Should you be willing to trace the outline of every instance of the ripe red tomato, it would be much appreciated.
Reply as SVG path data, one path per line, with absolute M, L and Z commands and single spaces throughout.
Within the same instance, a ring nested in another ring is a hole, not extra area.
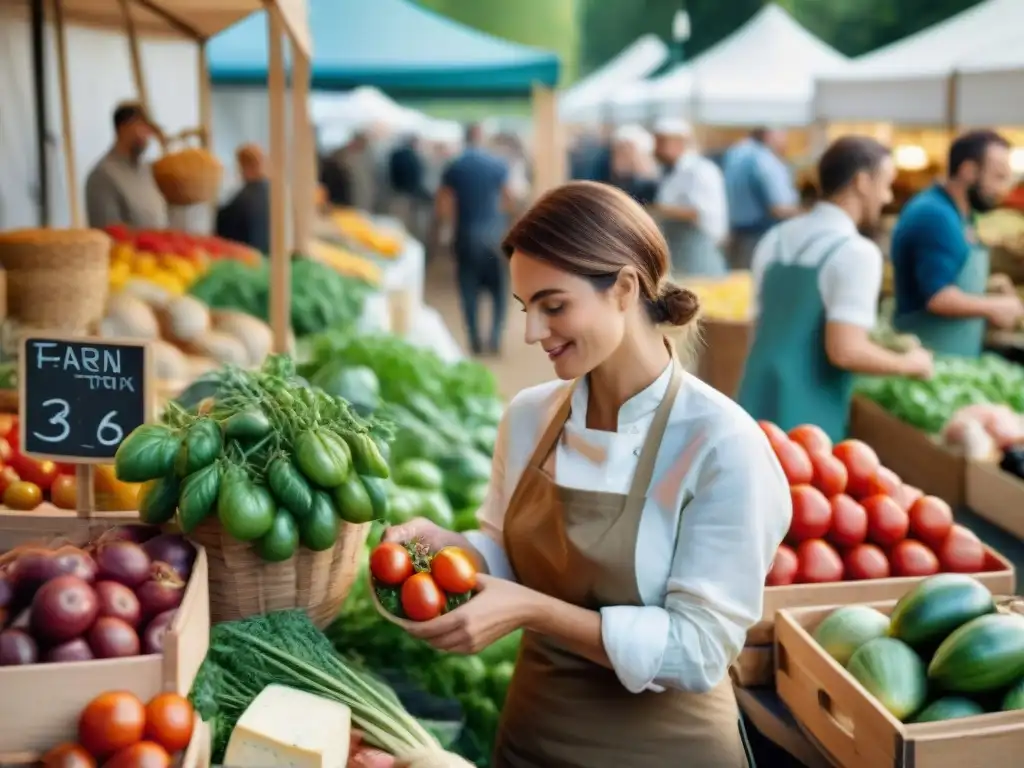
M 894 576 L 907 577 L 920 577 L 933 575 L 939 572 L 940 564 L 936 555 L 929 547 L 918 541 L 907 539 L 895 545 L 890 553 L 890 560 Z
M 445 596 L 430 574 L 425 572 L 412 574 L 402 585 L 400 598 L 403 610 L 408 618 L 414 621 L 427 621 L 440 615 L 445 605 Z
M 844 559 L 844 572 L 846 580 L 865 580 L 887 578 L 890 574 L 890 563 L 885 554 L 879 547 L 871 544 L 861 544 L 848 551 Z
M 948 572 L 969 573 L 978 573 L 985 571 L 986 555 L 984 546 L 980 540 L 972 531 L 954 523 L 949 533 L 936 552 L 943 570 Z
M 909 528 L 909 520 L 907 515 L 896 501 L 888 496 L 879 494 L 866 498 L 862 502 L 868 517 L 868 540 L 887 548 L 891 547 L 906 538 Z
M 908 511 L 918 499 L 924 495 L 922 490 L 913 486 L 903 484 L 894 496 L 895 500 L 899 503 L 904 510 Z
M 818 539 L 824 537 L 829 531 L 832 520 L 832 512 L 828 500 L 819 490 L 809 485 L 794 485 L 790 488 L 793 510 L 791 523 L 787 538 L 792 542 L 797 543 L 811 539 Z
M 857 499 L 867 496 L 871 492 L 873 481 L 881 466 L 877 455 L 872 448 L 862 441 L 852 439 L 839 442 L 833 449 L 833 455 L 840 459 L 846 467 L 848 472 L 848 483 L 846 492 Z
M 165 693 L 155 696 L 146 706 L 146 715 L 145 738 L 159 745 L 172 754 L 186 749 L 191 739 L 194 725 L 194 710 L 188 699 L 173 693 Z
M 78 725 L 78 741 L 94 756 L 101 759 L 138 742 L 142 739 L 145 725 L 145 706 L 133 693 L 122 691 L 106 692 L 92 700 L 81 712 Z
M 812 484 L 822 492 L 828 499 L 844 492 L 847 484 L 848 474 L 845 466 L 840 460 L 828 453 L 819 452 L 810 454 L 813 471 Z
M 939 546 L 949 534 L 954 524 L 954 519 L 951 507 L 943 500 L 934 496 L 922 496 L 913 503 L 908 512 L 910 527 L 910 534 L 931 547 Z
M 788 434 L 789 439 L 795 442 L 805 449 L 812 456 L 817 453 L 830 453 L 833 447 L 832 442 L 824 430 L 815 425 L 807 424 L 794 427 Z
M 765 582 L 766 586 L 783 586 L 793 584 L 796 580 L 799 563 L 797 556 L 793 549 L 783 543 L 777 550 Z
M 77 744 L 65 743 L 53 748 L 44 755 L 41 762 L 42 768 L 96 768 L 96 761 L 84 748 Z
M 18 473 L 21 479 L 34 484 L 44 491 L 49 489 L 58 473 L 58 469 L 55 462 L 47 460 L 37 460 L 18 453 L 14 453 L 7 463 Z
M 172 760 L 165 749 L 152 741 L 141 741 L 117 752 L 111 759 L 104 763 L 103 768 L 169 768 Z
M 786 433 L 779 427 L 770 421 L 760 420 L 758 424 L 768 439 L 773 448 L 776 444 L 784 442 L 788 440 Z
M 413 574 L 413 563 L 410 555 L 405 546 L 395 542 L 384 542 L 377 546 L 370 555 L 370 569 L 373 577 L 384 584 L 391 586 L 396 586 L 402 583 Z
M 870 484 L 870 495 L 884 494 L 890 496 L 899 501 L 898 496 L 900 490 L 903 484 L 902 481 L 896 473 L 886 467 L 881 466 Z
M 465 551 L 457 547 L 450 546 L 442 548 L 431 560 L 430 572 L 438 586 L 448 594 L 465 594 L 475 589 L 477 572 L 473 561 Z
M 828 537 L 831 542 L 842 547 L 852 547 L 864 542 L 868 532 L 868 515 L 863 506 L 845 494 L 839 494 L 829 499 L 832 512 L 832 524 Z
M 842 581 L 844 570 L 843 561 L 833 547 L 821 539 L 812 539 L 801 543 L 796 552 L 799 563 L 797 578 L 797 583 L 824 583 Z
M 50 500 L 57 507 L 63 509 L 77 509 L 77 481 L 75 476 L 64 474 L 57 476 L 50 488 Z
M 791 485 L 809 484 L 813 476 L 813 469 L 809 455 L 801 446 L 786 438 L 784 442 L 773 443 L 773 448 L 787 479 Z

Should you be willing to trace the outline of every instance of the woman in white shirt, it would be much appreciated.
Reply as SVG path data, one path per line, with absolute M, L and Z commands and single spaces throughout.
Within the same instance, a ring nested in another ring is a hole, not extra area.
M 699 309 L 695 294 L 666 281 L 668 248 L 654 221 L 622 191 L 600 184 L 576 181 L 547 193 L 512 229 L 504 242 L 515 295 L 526 315 L 526 339 L 548 353 L 559 380 L 525 390 L 515 397 L 501 422 L 489 495 L 479 514 L 482 530 L 462 536 L 419 519 L 387 531 L 389 541 L 421 537 L 434 549 L 453 544 L 473 552 L 482 570 L 479 595 L 457 609 L 410 631 L 445 651 L 473 653 L 519 627 L 526 631 L 498 734 L 494 768 L 657 768 L 684 763 L 695 768 L 740 768 L 748 764 L 728 670 L 742 648 L 747 630 L 761 616 L 763 582 L 792 515 L 788 485 L 762 431 L 734 402 L 682 370 L 659 326 L 692 324 Z

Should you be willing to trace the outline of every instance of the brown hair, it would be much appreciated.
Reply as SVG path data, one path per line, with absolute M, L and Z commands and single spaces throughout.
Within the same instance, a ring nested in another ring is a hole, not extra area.
M 699 299 L 694 293 L 667 280 L 670 261 L 668 246 L 656 223 L 637 202 L 616 187 L 589 181 L 576 181 L 556 188 L 546 193 L 514 224 L 502 243 L 503 252 L 510 257 L 515 249 L 562 270 L 589 279 L 598 290 L 606 290 L 614 284 L 622 267 L 633 266 L 637 272 L 641 296 L 649 317 L 654 323 L 684 326 L 692 322 L 699 312 Z

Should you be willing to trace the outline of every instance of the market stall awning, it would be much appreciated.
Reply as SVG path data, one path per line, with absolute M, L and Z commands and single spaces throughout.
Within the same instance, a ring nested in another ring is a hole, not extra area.
M 203 39 L 213 36 L 267 6 L 266 0 L 129 0 L 129 6 L 139 34 L 146 36 L 182 36 Z M 124 30 L 124 20 L 120 0 L 59 0 L 67 24 L 119 30 Z M 310 35 L 307 21 L 306 0 L 275 0 L 289 29 L 305 50 L 309 50 Z M 29 0 L 3 0 L 5 4 L 24 7 L 26 14 Z
M 915 125 L 945 126 L 951 123 L 1024 122 L 1024 108 L 1020 99 L 1011 96 L 1019 91 L 1004 90 L 1008 84 L 1000 81 L 1000 73 L 1012 74 L 1024 71 L 1024 48 L 1020 44 L 1020 32 L 1024 27 L 1024 0 L 987 0 L 982 3 L 917 33 L 856 59 L 846 71 L 819 79 L 816 90 L 816 113 L 819 118 L 833 121 L 850 120 L 854 121 L 873 120 Z M 962 73 L 968 73 L 957 88 L 956 103 L 950 104 L 950 79 Z
M 324 90 L 343 90 L 369 84 L 386 91 L 405 95 L 468 94 L 527 95 L 534 84 L 553 86 L 558 80 L 559 64 L 556 54 L 506 41 L 469 28 L 405 0 L 309 0 L 309 14 L 314 53 L 312 70 L 313 88 Z M 212 40 L 209 53 L 212 82 L 221 85 L 260 85 L 267 76 L 266 17 L 260 13 Z

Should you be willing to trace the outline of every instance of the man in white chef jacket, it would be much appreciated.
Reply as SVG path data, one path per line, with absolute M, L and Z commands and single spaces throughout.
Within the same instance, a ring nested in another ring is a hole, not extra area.
M 698 151 L 691 126 L 685 120 L 664 117 L 656 123 L 654 131 L 656 139 L 655 155 L 665 169 L 665 175 L 660 185 L 652 211 L 657 217 L 671 250 L 673 274 L 677 276 L 720 276 L 729 272 L 722 248 L 728 235 L 728 207 L 724 177 L 717 165 Z

